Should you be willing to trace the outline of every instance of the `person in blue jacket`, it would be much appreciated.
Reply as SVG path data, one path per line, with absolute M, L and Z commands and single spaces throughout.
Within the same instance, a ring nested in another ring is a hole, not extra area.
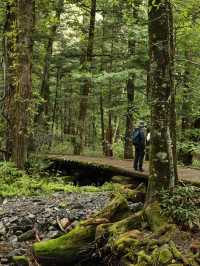
M 133 166 L 136 171 L 138 170 L 142 172 L 144 171 L 143 168 L 143 163 L 145 152 L 145 144 L 146 140 L 145 135 L 145 125 L 143 121 L 142 120 L 139 124 L 139 125 L 133 132 L 133 144 L 135 147 L 135 153 L 134 164 Z

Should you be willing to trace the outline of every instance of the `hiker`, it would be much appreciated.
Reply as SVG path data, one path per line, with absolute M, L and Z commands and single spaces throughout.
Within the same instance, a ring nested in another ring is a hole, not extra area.
M 135 153 L 134 164 L 133 166 L 136 171 L 138 170 L 142 172 L 144 171 L 143 168 L 143 161 L 145 153 L 145 127 L 144 122 L 141 121 L 139 124 L 139 125 L 133 132 L 132 141 L 133 139 L 133 144 L 135 147 Z

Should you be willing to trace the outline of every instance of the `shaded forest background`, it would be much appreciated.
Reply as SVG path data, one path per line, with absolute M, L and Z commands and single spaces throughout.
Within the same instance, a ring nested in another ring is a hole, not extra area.
M 148 91 L 149 62 L 148 49 L 148 17 L 147 2 L 138 0 L 124 1 L 119 0 L 99 1 L 94 0 L 88 1 L 50 1 L 42 0 L 30 1 L 29 5 L 22 1 L 22 7 L 16 6 L 10 1 L 3 0 L 0 4 L 0 21 L 1 39 L 0 54 L 2 61 L 0 72 L 1 114 L 0 133 L 2 154 L 6 159 L 10 158 L 22 169 L 26 160 L 31 154 L 46 153 L 64 153 L 114 156 L 122 158 L 133 158 L 131 132 L 139 120 L 144 120 L 149 126 L 150 118 Z M 175 66 L 177 121 L 178 158 L 181 163 L 199 166 L 200 150 L 199 140 L 200 120 L 200 105 L 199 75 L 200 67 L 199 52 L 200 30 L 200 2 L 193 0 L 183 1 L 173 0 L 175 52 Z M 20 89 L 16 92 L 18 81 L 24 79 L 20 74 L 26 73 L 28 63 L 32 73 L 32 82 L 30 76 L 28 81 L 30 90 L 25 93 L 20 94 Z M 19 47 L 20 35 L 22 31 L 26 31 L 24 44 L 29 39 L 29 46 Z M 23 58 L 24 49 L 29 49 L 29 58 Z M 13 101 L 18 104 L 18 108 L 13 107 Z M 13 74 L 14 67 L 19 70 Z

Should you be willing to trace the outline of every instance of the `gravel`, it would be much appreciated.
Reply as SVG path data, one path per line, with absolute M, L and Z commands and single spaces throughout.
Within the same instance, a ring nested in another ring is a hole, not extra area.
M 94 193 L 63 193 L 59 192 L 54 194 L 51 196 L 27 197 L 21 197 L 7 198 L 0 201 L 0 265 L 9 266 L 11 265 L 11 257 L 14 256 L 24 255 L 28 254 L 30 248 L 33 242 L 40 240 L 55 238 L 72 229 L 81 219 L 85 219 L 105 206 L 110 200 L 110 192 Z

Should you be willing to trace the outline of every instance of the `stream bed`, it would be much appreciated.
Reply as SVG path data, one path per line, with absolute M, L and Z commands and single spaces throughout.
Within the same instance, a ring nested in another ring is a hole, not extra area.
M 13 256 L 26 255 L 30 254 L 31 250 L 31 246 L 33 242 L 48 239 L 55 238 L 70 230 L 77 224 L 79 220 L 84 219 L 101 209 L 109 202 L 111 194 L 110 192 L 86 193 L 59 192 L 47 197 L 47 195 L 34 197 L 17 197 L 0 199 L 0 265 L 8 266 L 12 266 L 11 259 Z

